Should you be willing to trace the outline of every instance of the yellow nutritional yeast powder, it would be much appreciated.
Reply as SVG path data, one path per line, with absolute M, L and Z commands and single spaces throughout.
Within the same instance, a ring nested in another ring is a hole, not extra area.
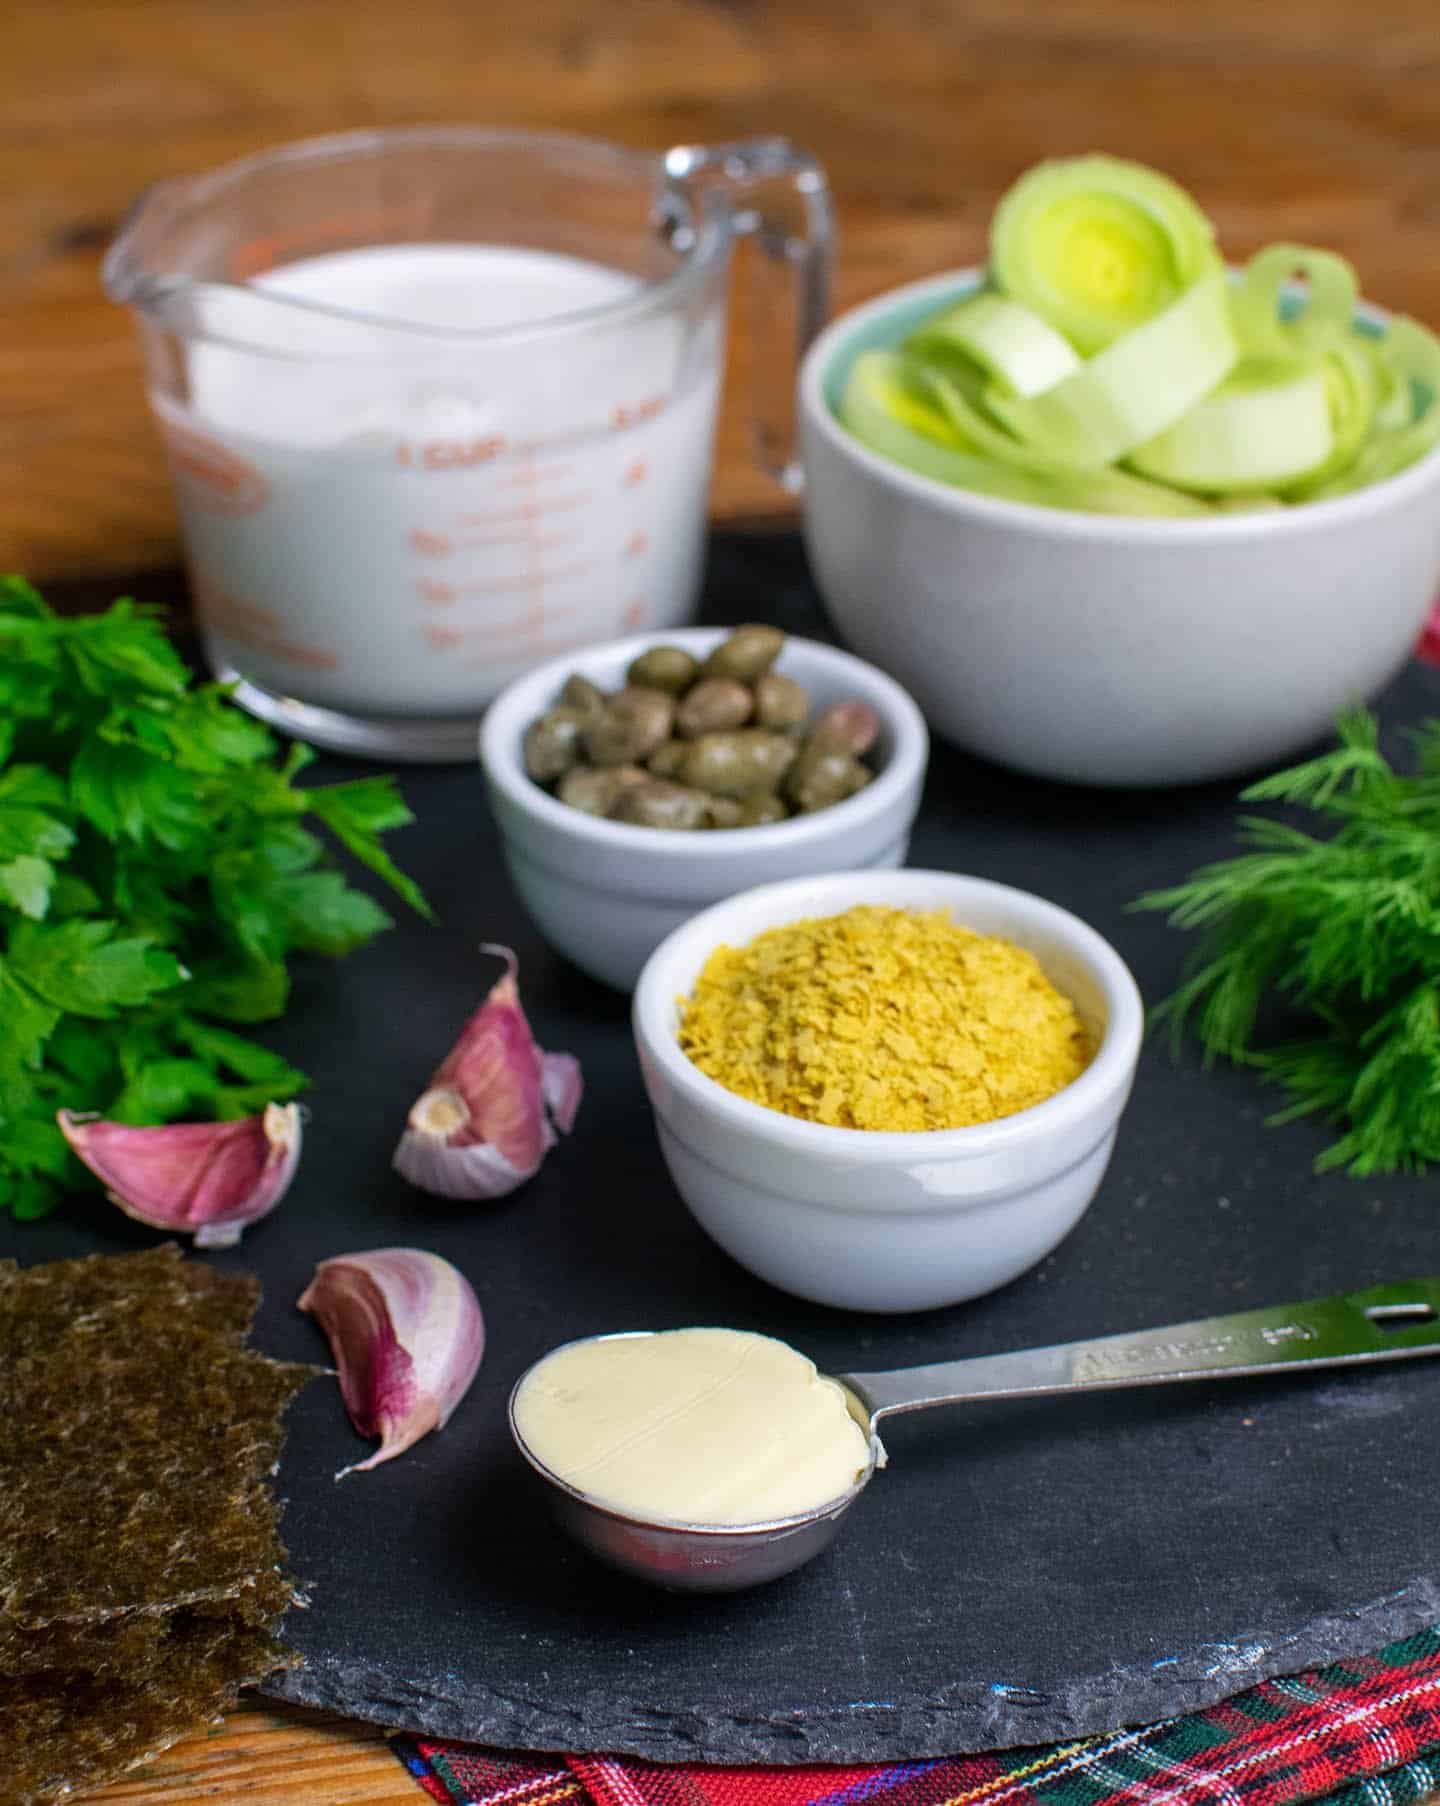
M 1032 954 L 1004 940 L 976 933 L 955 923 L 947 913 L 861 905 L 834 917 L 799 920 L 764 932 L 744 947 L 715 949 L 681 1008 L 680 1046 L 703 1072 L 742 1097 L 787 1114 L 826 1125 L 880 1131 L 937 1130 L 969 1126 L 1013 1114 L 1047 1098 L 1081 1074 L 1095 1051 L 1071 1001 L 1052 985 Z

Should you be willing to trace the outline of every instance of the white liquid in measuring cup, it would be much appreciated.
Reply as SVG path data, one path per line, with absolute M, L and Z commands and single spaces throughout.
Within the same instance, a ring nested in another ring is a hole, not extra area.
M 723 324 L 718 314 L 688 339 L 675 313 L 645 314 L 589 332 L 491 346 L 462 336 L 466 330 L 522 325 L 624 302 L 640 288 L 632 276 L 570 257 L 494 245 L 395 245 L 317 256 L 265 273 L 252 286 L 324 309 L 266 309 L 264 351 L 246 330 L 225 341 L 227 309 L 257 305 L 241 292 L 212 291 L 188 357 L 188 404 L 157 394 L 153 399 L 170 452 L 197 609 L 214 661 L 277 693 L 355 714 L 432 718 L 473 714 L 519 671 L 564 648 L 691 619 L 698 590 Z M 438 329 L 428 334 L 386 332 L 375 320 Z M 334 313 L 356 316 L 336 337 Z

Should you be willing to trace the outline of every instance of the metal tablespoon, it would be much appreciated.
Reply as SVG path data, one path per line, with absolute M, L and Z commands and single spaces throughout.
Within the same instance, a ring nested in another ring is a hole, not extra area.
M 643 1520 L 614 1511 L 560 1478 L 536 1458 L 517 1429 L 514 1402 L 534 1366 L 518 1380 L 510 1398 L 509 1421 L 516 1448 L 553 1491 L 560 1525 L 601 1560 L 638 1578 L 680 1591 L 737 1591 L 775 1578 L 809 1561 L 834 1539 L 844 1514 L 884 1461 L 876 1431 L 884 1418 L 932 1406 L 1391 1361 L 1440 1351 L 1440 1275 L 1299 1304 L 1284 1305 L 1115 1336 L 884 1372 L 839 1374 L 851 1412 L 869 1436 L 870 1460 L 847 1492 L 804 1515 L 737 1527 Z

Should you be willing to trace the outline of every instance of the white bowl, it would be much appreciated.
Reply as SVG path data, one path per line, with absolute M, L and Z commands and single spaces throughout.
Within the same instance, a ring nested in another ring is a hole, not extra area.
M 807 546 L 815 577 L 843 639 L 908 685 L 937 733 L 1007 765 L 1053 778 L 1102 784 L 1163 784 L 1218 778 L 1279 761 L 1323 735 L 1341 708 L 1375 694 L 1408 658 L 1440 582 L 1440 447 L 1397 477 L 1342 498 L 1278 511 L 1203 519 L 1137 519 L 1057 511 L 969 493 L 906 470 L 869 451 L 840 424 L 832 406 L 855 352 L 896 343 L 920 318 L 976 286 L 982 272 L 967 269 L 901 288 L 840 318 L 818 337 L 800 376 Z
M 1113 947 L 1078 918 L 1035 895 L 977 878 L 929 871 L 846 873 L 765 886 L 709 909 L 673 933 L 647 963 L 634 996 L 632 1024 L 668 1170 L 692 1214 L 718 1244 L 753 1273 L 800 1298 L 853 1310 L 899 1312 L 936 1308 L 975 1297 L 1007 1283 L 1055 1247 L 1080 1218 L 1100 1185 L 1134 1076 L 1142 1032 L 1143 1007 L 1134 980 Z M 808 1123 L 741 1098 L 701 1072 L 678 1047 L 679 998 L 688 995 L 709 954 L 720 944 L 742 945 L 767 928 L 803 917 L 832 915 L 860 903 L 947 910 L 966 927 L 1007 938 L 1033 952 L 1054 984 L 1072 998 L 1099 1045 L 1092 1063 L 1079 1078 L 1043 1103 L 1004 1119 L 970 1128 L 920 1133 L 876 1133 Z
M 847 652 L 806 639 L 789 638 L 776 668 L 805 686 L 816 709 L 856 698 L 872 705 L 883 723 L 874 759 L 878 776 L 859 794 L 831 808 L 784 822 L 743 829 L 677 832 L 606 821 L 563 804 L 528 778 L 522 763 L 522 736 L 530 721 L 556 703 L 566 677 L 577 671 L 605 689 L 619 688 L 630 661 L 652 645 L 679 645 L 701 658 L 728 636 L 728 629 L 682 629 L 627 638 L 550 661 L 513 683 L 490 705 L 480 733 L 480 754 L 511 880 L 545 938 L 588 974 L 621 990 L 631 990 L 647 957 L 674 928 L 708 904 L 759 884 L 808 873 L 903 864 L 928 760 L 928 734 L 917 706 L 894 681 Z

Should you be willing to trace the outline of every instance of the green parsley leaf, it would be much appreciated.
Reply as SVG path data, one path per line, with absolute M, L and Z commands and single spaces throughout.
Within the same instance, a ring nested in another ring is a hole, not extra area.
M 381 845 L 379 836 L 386 831 L 408 825 L 414 818 L 390 778 L 369 778 L 348 783 L 314 788 L 305 793 L 310 808 L 360 862 L 385 879 L 402 899 L 429 920 L 434 917 L 418 885 L 399 870 Z
M 48 860 L 30 855 L 21 855 L 0 865 L 0 903 L 8 903 L 33 920 L 43 919 L 48 910 L 55 873 L 53 867 Z
M 428 915 L 424 897 L 387 854 L 381 837 L 411 820 L 395 784 L 375 777 L 309 790 L 296 781 L 314 755 L 296 744 L 279 754 L 271 731 L 239 710 L 221 685 L 193 685 L 155 610 L 125 600 L 99 615 L 62 619 L 22 578 L 0 578 L 0 1209 L 26 1218 L 45 1214 L 82 1175 L 54 1123 L 57 1108 L 93 1111 L 139 1123 L 252 1114 L 305 1088 L 306 1077 L 277 1054 L 222 1025 L 271 1020 L 287 1006 L 292 956 L 348 953 L 388 925 L 390 918 L 366 892 L 351 887 L 323 840 L 302 824 L 308 815 L 410 906 Z
M 71 795 L 74 806 L 108 841 L 127 839 L 143 847 L 148 841 L 175 852 L 201 843 L 209 827 L 204 795 L 187 772 L 171 760 L 107 739 L 99 732 L 76 755 L 71 767 Z
M 60 924 L 19 923 L 11 933 L 8 950 L 11 969 L 38 996 L 66 1013 L 102 1019 L 114 1016 L 120 1008 L 142 1005 L 158 994 L 182 983 L 186 975 L 177 958 L 142 938 L 117 938 L 116 924 L 103 920 L 74 919 Z
M 64 648 L 77 678 L 94 695 L 107 699 L 132 689 L 162 695 L 182 695 L 189 682 L 189 672 L 166 636 L 162 627 L 163 611 L 141 607 L 129 598 L 118 601 L 102 614 L 78 617 L 69 626 Z
M 192 1010 L 227 1021 L 253 1024 L 275 1019 L 283 1014 L 289 999 L 290 981 L 284 961 L 247 958 L 235 961 L 204 964 L 194 971 L 185 994 L 187 1004 Z
M 0 1022 L 5 1026 L 0 1038 L 0 1083 L 13 1082 L 38 1064 L 44 1045 L 60 1020 L 61 1010 L 36 995 L 15 972 L 8 961 L 0 958 Z
M 51 774 L 36 766 L 21 763 L 0 772 L 0 858 L 7 859 L 25 856 L 50 860 L 63 858 L 74 844 L 75 835 L 63 818 L 67 805 L 65 786 Z

